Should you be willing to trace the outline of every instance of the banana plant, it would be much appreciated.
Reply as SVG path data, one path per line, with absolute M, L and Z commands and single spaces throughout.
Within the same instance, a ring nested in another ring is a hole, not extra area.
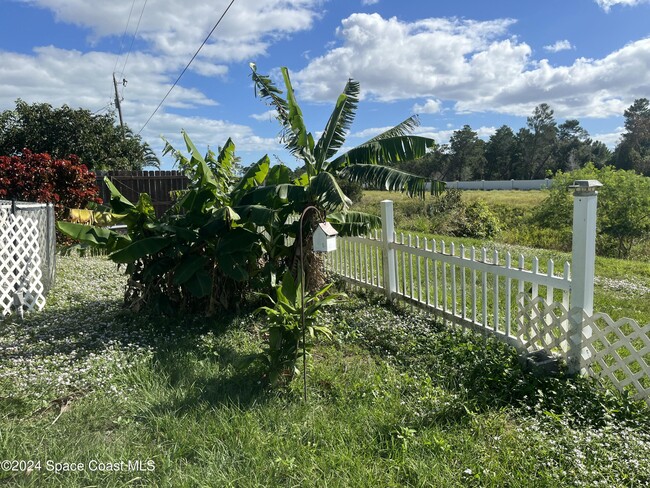
M 301 321 L 304 312 L 305 326 L 305 336 L 313 340 L 318 335 L 330 338 L 332 333 L 329 327 L 317 321 L 322 308 L 336 304 L 340 300 L 346 298 L 345 293 L 330 293 L 331 283 L 314 293 L 306 295 L 303 302 L 300 291 L 301 285 L 300 280 L 295 280 L 290 273 L 286 272 L 283 276 L 281 284 L 275 287 L 275 298 L 268 295 L 263 295 L 272 305 L 258 308 L 255 313 L 259 314 L 264 313 L 267 321 L 268 344 L 263 353 L 257 357 L 265 364 L 268 369 L 269 380 L 272 385 L 276 385 L 282 381 L 288 381 L 298 372 L 297 365 L 301 350 L 300 344 L 303 333 Z
M 395 162 L 422 158 L 435 143 L 433 139 L 410 134 L 419 124 L 417 117 L 412 116 L 394 127 L 339 155 L 355 116 L 359 101 L 360 84 L 351 78 L 346 84 L 319 139 L 315 141 L 312 133 L 307 130 L 302 113 L 295 96 L 288 69 L 284 66 L 281 70 L 286 92 L 286 97 L 268 76 L 259 74 L 255 64 L 251 63 L 252 75 L 256 93 L 276 110 L 278 120 L 282 127 L 281 138 L 287 150 L 303 163 L 306 173 L 293 183 L 307 188 L 305 194 L 308 205 L 315 205 L 326 211 L 340 211 L 344 216 L 349 209 L 350 201 L 338 185 L 335 177 L 347 179 L 368 186 L 404 192 L 411 196 L 423 197 L 426 191 L 426 179 L 397 170 L 387 165 Z M 431 192 L 437 194 L 444 189 L 444 182 L 431 181 Z M 355 215 L 356 223 L 362 220 L 361 215 Z M 366 223 L 371 226 L 372 221 L 368 219 Z
M 258 232 L 259 226 L 268 225 L 275 217 L 274 211 L 261 205 L 241 203 L 248 192 L 260 186 L 268 174 L 270 165 L 268 157 L 264 157 L 250 168 L 242 178 L 236 179 L 234 173 L 234 144 L 229 139 L 218 155 L 210 151 L 205 156 L 201 155 L 187 134 L 183 133 L 189 156 L 187 157 L 167 143 L 164 153 L 170 153 L 179 161 L 191 180 L 191 184 L 169 211 L 157 220 L 149 195 L 141 194 L 136 204 L 130 203 L 109 181 L 105 181 L 111 191 L 110 210 L 114 222 L 127 224 L 126 236 L 99 226 L 60 222 L 58 227 L 61 231 L 90 245 L 106 248 L 112 261 L 125 264 L 129 279 L 126 300 L 137 308 L 146 303 L 152 303 L 163 310 L 200 305 L 209 313 L 214 313 L 219 306 L 227 307 L 241 298 L 241 292 L 253 274 L 259 271 L 258 261 L 263 253 L 263 243 Z

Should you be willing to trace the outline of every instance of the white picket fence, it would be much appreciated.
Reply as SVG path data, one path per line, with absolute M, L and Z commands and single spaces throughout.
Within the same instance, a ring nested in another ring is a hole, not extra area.
M 571 371 L 594 375 L 650 403 L 650 325 L 642 327 L 629 318 L 616 322 L 604 314 L 592 314 L 593 297 L 596 193 L 576 193 L 574 209 L 574 234 L 573 271 L 568 261 L 557 269 L 553 259 L 542 263 L 536 257 L 526 262 L 523 255 L 500 254 L 497 250 L 471 248 L 394 233 L 391 201 L 382 202 L 382 231 L 366 237 L 338 237 L 337 250 L 328 257 L 328 267 L 353 285 L 369 288 L 384 294 L 389 300 L 398 299 L 428 310 L 448 323 L 492 335 L 526 353 L 542 349 L 565 359 Z

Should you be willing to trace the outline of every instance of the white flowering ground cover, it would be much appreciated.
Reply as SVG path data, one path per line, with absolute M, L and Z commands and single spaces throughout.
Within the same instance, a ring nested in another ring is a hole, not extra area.
M 308 373 L 308 404 L 302 403 L 302 378 L 296 378 L 287 389 L 271 391 L 265 385 L 261 368 L 242 359 L 262 349 L 264 336 L 259 317 L 246 312 L 207 319 L 182 315 L 167 319 L 151 314 L 134 314 L 121 308 L 124 276 L 103 258 L 59 258 L 57 282 L 44 311 L 28 315 L 23 323 L 13 318 L 0 322 L 0 486 L 94 486 L 215 487 L 317 486 L 374 487 L 380 486 L 607 487 L 650 486 L 650 416 L 645 405 L 632 403 L 587 381 L 556 378 L 538 379 L 523 371 L 511 350 L 493 341 L 441 327 L 433 318 L 405 308 L 389 308 L 377 297 L 352 293 L 350 301 L 331 310 L 322 318 L 335 329 L 335 340 L 317 344 L 311 351 Z

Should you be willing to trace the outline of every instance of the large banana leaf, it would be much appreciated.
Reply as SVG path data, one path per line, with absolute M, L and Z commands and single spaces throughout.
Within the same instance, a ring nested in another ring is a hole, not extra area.
M 353 211 L 346 212 L 335 212 L 327 215 L 327 221 L 331 223 L 340 236 L 353 236 L 366 235 L 370 230 L 381 228 L 382 223 L 381 218 L 375 215 Z
M 250 65 L 252 72 L 251 76 L 255 87 L 255 96 L 259 95 L 259 96 L 268 101 L 270 105 L 276 109 L 278 120 L 284 128 L 290 128 L 288 103 L 281 97 L 282 91 L 278 89 L 268 76 L 258 74 L 254 62 Z
M 249 191 L 263 184 L 269 173 L 270 165 L 270 160 L 266 154 L 256 163 L 250 167 L 230 193 L 231 203 L 234 205 L 238 204 L 244 194 Z
M 266 180 L 266 186 L 285 184 L 291 183 L 291 173 L 288 167 L 283 164 L 278 164 L 270 168 Z
M 110 259 L 117 263 L 131 263 L 146 256 L 155 254 L 174 243 L 171 237 L 154 236 L 138 240 L 123 248 L 110 254 Z
M 111 194 L 110 204 L 112 209 L 114 213 L 121 214 L 127 213 L 136 207 L 129 200 L 124 197 L 110 180 L 108 176 L 104 176 L 104 182 L 108 188 Z
M 265 206 L 259 205 L 247 205 L 245 206 L 238 206 L 233 208 L 241 217 L 244 222 L 249 222 L 257 226 L 264 226 L 271 225 L 278 220 L 276 211 Z
M 288 109 L 288 120 L 292 135 L 287 143 L 287 147 L 292 150 L 304 149 L 309 147 L 308 134 L 301 109 L 296 101 L 288 70 L 285 66 L 281 68 L 287 92 L 286 96 Z
M 345 153 L 326 164 L 326 170 L 337 171 L 345 167 L 360 164 L 366 164 L 385 165 L 393 162 L 413 160 L 421 158 L 427 153 L 427 149 L 434 146 L 435 140 L 420 136 L 396 136 L 379 139 L 374 139 L 358 146 Z
M 317 144 L 314 150 L 314 155 L 317 172 L 322 170 L 325 161 L 336 154 L 344 142 L 355 115 L 359 100 L 360 86 L 358 82 L 350 79 L 347 83 L 342 94 L 339 97 L 333 112 L 330 117 L 324 131 Z
M 278 119 L 282 126 L 282 139 L 287 149 L 293 154 L 304 161 L 310 174 L 314 174 L 314 160 L 313 156 L 314 144 L 313 136 L 307 131 L 301 110 L 295 98 L 287 67 L 281 69 L 287 92 L 286 100 L 281 97 L 282 91 L 277 88 L 268 76 L 258 75 L 255 65 L 251 63 L 252 79 L 255 85 L 255 93 L 268 101 L 276 110 Z
M 335 178 L 331 173 L 322 172 L 311 178 L 310 184 L 307 189 L 310 200 L 326 211 L 345 210 L 351 206 L 352 202 L 344 193 L 338 184 Z
M 114 250 L 129 243 L 130 239 L 109 229 L 101 227 L 62 221 L 56 223 L 57 228 L 64 234 L 72 238 L 99 248 L 107 249 L 109 252 Z
M 176 284 L 181 284 L 185 283 L 193 277 L 199 270 L 203 270 L 206 265 L 208 264 L 209 260 L 206 256 L 194 254 L 186 255 L 176 266 L 176 270 L 173 281 Z
M 368 187 L 392 191 L 404 192 L 409 196 L 425 197 L 427 180 L 422 177 L 409 174 L 386 166 L 367 164 L 357 164 L 345 167 L 341 173 L 341 177 L 346 178 L 352 181 Z
M 200 188 L 208 186 L 214 188 L 215 190 L 219 189 L 219 185 L 212 171 L 207 164 L 204 158 L 191 140 L 188 134 L 184 131 L 182 131 L 183 136 L 188 150 L 192 156 L 190 164 L 195 170 L 198 180 L 198 185 Z

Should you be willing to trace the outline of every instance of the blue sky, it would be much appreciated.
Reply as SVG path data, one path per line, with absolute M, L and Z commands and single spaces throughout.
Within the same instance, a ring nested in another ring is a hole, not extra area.
M 199 147 L 217 147 L 232 137 L 244 162 L 250 164 L 266 153 L 295 167 L 295 163 L 277 141 L 279 128 L 261 99 L 255 99 L 248 64 L 255 61 L 259 72 L 277 76 L 280 66 L 288 66 L 309 129 L 318 135 L 348 77 L 360 81 L 363 96 L 348 141 L 351 147 L 417 112 L 422 125 L 416 131 L 445 144 L 453 132 L 467 123 L 485 139 L 503 123 L 517 131 L 540 102 L 551 104 L 558 122 L 576 117 L 593 137 L 613 147 L 621 134 L 624 110 L 637 98 L 650 98 L 650 0 L 547 0 L 543 1 L 425 0 L 236 0 L 216 31 L 156 115 L 143 126 L 231 0 L 0 0 L 0 110 L 13 108 L 16 99 L 85 108 L 100 113 L 112 109 L 112 73 L 128 82 L 120 88 L 125 122 L 161 153 L 163 136 L 181 148 L 180 131 L 185 129 Z M 163 169 L 171 169 L 171 161 L 163 161 Z

